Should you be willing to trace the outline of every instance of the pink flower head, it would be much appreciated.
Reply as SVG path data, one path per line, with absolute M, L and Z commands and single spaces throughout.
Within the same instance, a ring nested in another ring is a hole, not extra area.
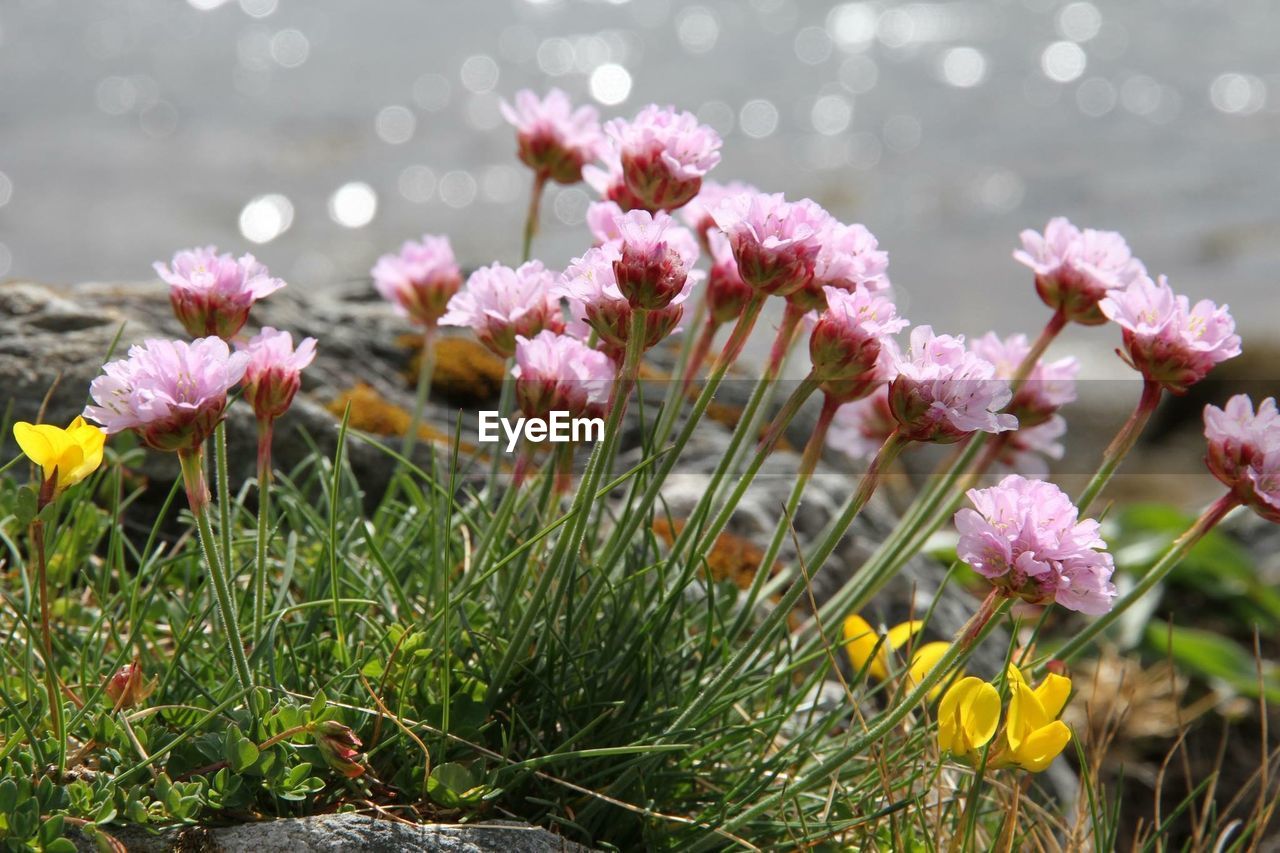
M 1156 282 L 1144 276 L 1122 290 L 1114 290 L 1098 305 L 1106 316 L 1122 327 L 1128 362 L 1148 380 L 1156 382 L 1175 394 L 1183 394 L 1190 386 L 1203 379 L 1216 364 L 1239 355 L 1241 351 L 1241 339 L 1235 332 L 1234 322 L 1225 305 L 1220 307 L 1209 300 L 1201 300 L 1192 307 L 1187 297 L 1173 292 L 1163 275 Z
M 601 153 L 605 143 L 595 108 L 588 105 L 574 109 L 567 93 L 553 87 L 541 101 L 530 89 L 516 93 L 514 107 L 503 100 L 500 107 L 503 117 L 517 129 L 519 159 L 534 171 L 562 184 L 573 184 L 581 180 L 584 164 L 594 161 Z
M 741 277 L 727 237 L 721 231 L 711 231 L 706 233 L 712 260 L 712 265 L 708 279 L 705 297 L 712 322 L 722 324 L 736 320 L 742 313 L 753 294 L 753 290 Z
M 812 323 L 809 344 L 814 377 L 825 383 L 833 383 L 830 390 L 824 383 L 824 390 L 830 391 L 839 386 L 841 399 L 848 400 L 868 394 L 880 382 L 875 370 L 886 340 L 907 326 L 909 321 L 897 316 L 894 304 L 886 298 L 861 290 L 851 292 L 828 286 L 823 288 L 827 307 Z M 848 388 L 851 381 L 857 388 Z
M 723 184 L 713 181 L 704 181 L 697 196 L 680 209 L 680 215 L 685 223 L 705 244 L 710 232 L 714 231 L 717 227 L 714 217 L 714 211 L 723 201 L 734 196 L 745 194 L 756 195 L 760 192 L 757 188 L 744 182 L 734 181 Z
M 406 241 L 398 254 L 389 254 L 381 256 L 371 271 L 375 287 L 382 297 L 392 303 L 398 313 L 423 326 L 434 327 L 445 312 L 449 302 L 461 285 L 461 274 L 448 239 L 441 236 L 425 235 L 421 242 Z
M 252 255 L 246 254 L 237 260 L 230 254 L 219 254 L 214 246 L 180 251 L 174 255 L 170 266 L 156 261 L 154 268 L 160 278 L 170 286 L 170 300 L 176 316 L 191 337 L 214 336 L 229 340 L 241 330 L 255 301 L 285 287 L 285 281 L 270 276 L 266 267 L 256 261 Z
M 1039 360 L 1015 393 L 1007 411 L 1018 419 L 1020 430 L 1044 423 L 1062 407 L 1076 399 L 1075 381 L 1079 371 L 1079 361 L 1072 356 L 1050 362 Z M 992 331 L 970 342 L 970 350 L 994 366 L 998 378 L 1012 380 L 1031 348 L 1025 335 L 1016 333 L 1003 340 Z
M 531 337 L 545 329 L 560 333 L 564 327 L 559 299 L 551 294 L 557 276 L 535 260 L 526 263 L 515 270 L 497 263 L 475 270 L 468 279 L 465 286 L 450 299 L 446 313 L 440 319 L 440 325 L 471 328 L 482 343 L 498 356 L 508 358 L 514 354 L 516 336 Z
M 813 283 L 817 258 L 832 222 L 831 215 L 807 198 L 790 204 L 781 194 L 742 194 L 726 199 L 712 212 L 716 223 L 728 236 L 742 279 L 763 294 L 785 296 Z
M 529 417 L 545 417 L 550 411 L 568 411 L 571 416 L 597 416 L 603 411 L 607 403 L 616 373 L 614 363 L 605 354 L 592 349 L 575 338 L 545 330 L 530 338 L 519 335 L 516 340 L 514 376 L 516 380 L 516 396 L 522 411 Z
M 788 299 L 806 311 L 823 311 L 827 305 L 823 289 L 828 286 L 851 292 L 859 289 L 874 292 L 886 291 L 889 286 L 887 274 L 888 253 L 878 248 L 878 242 L 872 233 L 861 224 L 845 225 L 833 220 L 824 236 L 816 260 L 813 280 L 789 295 Z
M 599 338 L 604 350 L 617 360 L 621 358 L 630 330 L 632 307 L 618 287 L 615 270 L 622 257 L 620 243 L 607 243 L 593 248 L 570 264 L 552 290 L 553 295 L 567 299 L 572 320 L 567 327 L 569 334 L 585 339 L 594 330 Z M 665 307 L 645 312 L 645 349 L 650 348 L 677 330 L 683 315 L 683 303 L 688 297 L 694 284 L 701 278 L 701 273 L 694 271 L 687 274 L 682 288 Z
M 882 383 L 867 396 L 844 404 L 836 412 L 826 440 L 829 445 L 855 460 L 862 461 L 872 460 L 888 438 L 894 433 L 898 426 L 889 404 L 888 383 Z
M 1115 566 L 1099 533 L 1099 523 L 1092 519 L 1079 520 L 1077 510 L 1069 497 L 1054 484 L 1010 474 L 992 488 L 968 490 L 967 496 L 976 509 L 963 508 L 955 514 L 955 523 L 960 536 L 957 548 L 959 558 L 1003 590 L 1035 604 L 1058 603 L 1067 608 L 1092 615 L 1107 614 L 1117 592 L 1110 580 Z
M 1013 252 L 1014 258 L 1034 271 L 1037 291 L 1048 307 L 1063 311 L 1067 320 L 1087 325 L 1102 324 L 1106 319 L 1098 308 L 1099 301 L 1114 289 L 1122 288 L 1147 275 L 1144 265 L 1133 256 L 1124 238 L 1115 232 L 1078 228 L 1061 216 L 1049 221 L 1043 234 L 1027 229 L 1020 234 L 1024 249 Z
M 313 362 L 316 351 L 316 339 L 311 337 L 304 338 L 295 350 L 291 333 L 266 326 L 242 349 L 250 356 L 244 375 L 245 397 L 253 407 L 259 421 L 270 421 L 286 412 L 301 385 L 301 371 Z
M 91 382 L 90 394 L 95 404 L 85 407 L 84 416 L 102 425 L 110 435 L 132 428 L 152 448 L 169 451 L 191 450 L 200 447 L 224 416 L 228 391 L 244 376 L 250 357 L 246 352 L 232 353 L 224 340 L 210 335 L 190 342 L 153 339 L 131 347 L 126 358 L 103 365 L 103 373 Z
M 1060 414 L 1054 414 L 1047 420 L 1035 426 L 1022 426 L 1017 430 L 1007 434 L 1007 438 L 1000 444 L 991 468 L 992 473 L 1017 473 L 1030 478 L 1043 479 L 1049 475 L 1049 460 L 1061 460 L 1064 454 L 1064 447 L 1060 440 L 1066 434 L 1067 422 Z
M 1209 404 L 1204 411 L 1205 433 L 1208 444 L 1206 463 L 1214 475 L 1232 490 L 1239 500 L 1268 521 L 1280 524 L 1280 415 L 1274 398 L 1267 398 L 1254 410 L 1252 400 L 1244 394 L 1233 396 L 1222 410 Z
M 630 193 L 648 210 L 672 210 L 682 207 L 698 194 L 703 178 L 720 160 L 721 137 L 709 127 L 700 124 L 693 114 L 651 105 L 641 110 L 632 121 L 614 119 L 604 127 L 618 151 L 623 178 Z
M 621 206 L 615 201 L 604 200 L 593 202 L 588 206 L 585 219 L 588 229 L 595 239 L 597 245 L 621 240 L 622 236 L 617 220 L 623 216 L 625 212 Z
M 910 351 L 897 363 L 898 374 L 890 387 L 890 404 L 904 437 L 912 440 L 940 443 L 955 442 L 975 431 L 998 433 L 1017 428 L 1017 418 L 1000 412 L 1012 397 L 1008 382 L 998 378 L 993 364 L 966 350 L 963 338 L 946 335 L 935 336 L 930 326 L 919 326 L 912 330 Z
M 692 257 L 685 257 L 669 240 L 667 235 L 673 224 L 670 216 L 661 210 L 654 215 L 643 210 L 634 210 L 616 217 L 615 224 L 620 234 L 620 257 L 614 264 L 615 279 L 619 290 L 634 308 L 653 310 L 664 308 L 683 291 L 689 269 L 697 258 L 697 251 L 691 240 L 684 248 L 693 250 Z

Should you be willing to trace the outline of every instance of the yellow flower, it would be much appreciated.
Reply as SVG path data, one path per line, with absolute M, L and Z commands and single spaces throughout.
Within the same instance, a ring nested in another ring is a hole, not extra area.
M 943 696 L 938 712 L 938 740 L 939 748 L 959 758 L 974 758 L 978 753 L 993 737 L 998 727 L 1001 707 L 999 694 L 994 686 L 975 677 L 965 677 L 955 683 Z
M 1067 725 L 1058 719 L 1071 693 L 1071 679 L 1054 674 L 1048 674 L 1039 686 L 1032 689 L 1018 670 L 1010 666 L 1009 681 L 1011 696 L 1005 732 L 1006 750 L 1002 750 L 999 766 L 1017 766 L 1032 772 L 1041 772 L 1059 755 L 1071 740 L 1071 732 Z
M 87 423 L 80 417 L 76 417 L 66 429 L 46 424 L 15 423 L 13 429 L 14 436 L 23 453 L 43 469 L 43 477 L 46 482 L 54 480 L 56 471 L 55 493 L 79 482 L 96 470 L 101 465 L 106 434 L 101 428 Z
M 843 626 L 846 649 L 855 670 L 860 672 L 865 669 L 871 677 L 881 680 L 888 678 L 888 653 L 906 645 L 923 626 L 921 621 L 915 620 L 900 624 L 890 629 L 881 643 L 879 634 L 860 616 L 855 614 L 846 618 Z
M 923 627 L 923 621 L 914 620 L 900 624 L 891 628 L 880 643 L 880 636 L 861 616 L 853 614 L 844 621 L 844 634 L 847 653 L 855 670 L 860 672 L 864 670 L 874 679 L 883 680 L 889 676 L 889 655 L 907 645 L 910 641 Z M 910 664 L 905 675 L 908 689 L 913 688 L 922 681 L 951 646 L 945 642 L 929 642 L 913 651 Z M 941 683 L 929 691 L 928 697 L 931 702 L 942 690 L 946 683 Z

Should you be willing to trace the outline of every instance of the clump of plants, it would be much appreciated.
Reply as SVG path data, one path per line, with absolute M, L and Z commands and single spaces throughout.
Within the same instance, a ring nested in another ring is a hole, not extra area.
M 1237 397 L 1205 411 L 1208 466 L 1225 488 L 1121 593 L 1096 504 L 1164 394 L 1181 394 L 1241 348 L 1228 310 L 1153 280 L 1119 235 L 1052 220 L 1043 233 L 1024 232 L 1018 258 L 1050 312 L 1038 337 L 989 335 L 969 342 L 897 315 L 885 254 L 865 226 L 840 222 L 816 203 L 706 179 L 719 160 L 720 138 L 689 114 L 655 106 L 606 124 L 556 90 L 543 99 L 524 91 L 506 111 L 534 180 L 520 266 L 482 266 L 464 280 L 446 237 L 429 236 L 377 261 L 372 282 L 422 338 L 414 409 L 387 417 L 357 393 L 346 398 L 334 455 L 315 453 L 287 472 L 272 465 L 274 425 L 288 410 L 320 342 L 268 328 L 246 334 L 253 303 L 285 285 L 254 259 L 192 249 L 157 267 L 190 340 L 150 340 L 105 363 L 84 413 L 68 426 L 14 423 L 15 456 L 0 492 L 9 621 L 0 689 L 0 839 L 8 849 L 70 850 L 72 829 L 110 846 L 114 826 L 234 822 L 350 810 L 392 821 L 522 819 L 603 848 L 1109 849 L 1119 820 L 1112 796 L 1083 763 L 1074 797 L 1039 781 L 1059 756 L 1091 747 L 1061 718 L 1075 688 L 1070 667 L 1236 509 L 1280 521 L 1280 419 L 1274 402 Z M 509 455 L 422 422 L 439 327 L 463 327 L 505 364 L 500 413 L 533 421 L 561 414 L 603 422 L 596 440 L 547 444 L 527 433 Z M 1047 480 L 1045 459 L 1059 454 L 1078 365 L 1044 355 L 1068 323 L 1120 328 L 1123 357 L 1143 380 L 1134 411 L 1075 498 Z M 952 637 L 931 628 L 929 611 L 889 629 L 860 616 L 887 583 L 947 525 L 955 526 L 957 564 L 983 591 L 967 623 Z M 672 519 L 663 496 L 698 430 L 723 429 L 706 417 L 769 299 L 784 306 L 770 354 L 692 511 Z M 823 570 L 897 457 L 925 443 L 955 448 L 871 554 L 825 602 L 813 600 L 809 581 Z M 767 542 L 727 544 L 726 527 L 789 423 L 812 398 L 821 408 Z M 602 195 L 587 215 L 592 244 L 561 273 L 531 258 L 544 186 L 586 180 Z M 828 445 L 866 463 L 828 527 L 781 561 L 811 476 Z M 236 394 L 254 408 L 259 457 L 253 488 L 231 489 L 224 415 Z M 1217 817 L 1233 849 L 1257 844 L 1277 805 L 1264 771 L 1253 795 Z M 183 475 L 157 511 L 140 519 L 143 495 L 128 473 L 149 453 L 175 453 Z M 683 345 L 661 401 L 637 393 L 645 353 L 681 331 Z M 355 440 L 381 449 L 396 472 L 385 494 L 366 494 L 345 450 Z M 810 372 L 779 400 L 781 368 L 797 348 L 808 354 Z M 1000 672 L 967 673 L 974 649 L 999 642 Z M 621 455 L 626 422 L 640 423 L 640 461 Z M 18 484 L 24 457 L 34 476 Z

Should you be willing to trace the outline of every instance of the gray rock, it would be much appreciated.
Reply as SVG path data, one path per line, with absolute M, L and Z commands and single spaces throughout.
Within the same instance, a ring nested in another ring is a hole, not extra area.
M 135 827 L 108 828 L 112 835 L 134 853 L 161 853 L 165 851 L 187 851 L 203 853 L 302 853 L 349 853 L 356 850 L 372 853 L 408 853 L 413 850 L 434 853 L 576 853 L 590 850 L 538 828 L 516 823 L 493 823 L 470 825 L 413 825 L 387 819 L 351 814 L 341 814 L 258 822 L 218 828 L 198 827 L 169 828 L 153 834 Z M 84 838 L 76 840 L 80 850 L 89 851 L 97 849 Z

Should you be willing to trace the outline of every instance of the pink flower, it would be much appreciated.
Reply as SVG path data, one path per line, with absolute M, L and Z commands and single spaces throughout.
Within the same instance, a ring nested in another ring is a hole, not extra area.
M 284 287 L 286 282 L 269 275 L 266 267 L 247 254 L 236 260 L 229 254 L 219 254 L 215 246 L 179 251 L 168 266 L 156 261 L 154 268 L 160 278 L 170 286 L 170 300 L 176 316 L 191 337 L 216 336 L 228 341 L 239 332 L 247 320 L 254 302 Z
M 1144 276 L 1122 290 L 1114 290 L 1098 305 L 1106 316 L 1122 327 L 1128 362 L 1148 380 L 1157 382 L 1175 394 L 1185 393 L 1189 386 L 1203 379 L 1216 364 L 1239 355 L 1241 351 L 1241 339 L 1235 332 L 1234 322 L 1226 305 L 1219 307 L 1209 300 L 1201 300 L 1192 307 L 1185 295 L 1175 295 L 1163 275 L 1155 282 Z
M 1017 418 L 1022 430 L 1045 422 L 1060 408 L 1076 399 L 1075 381 L 1079 371 L 1079 362 L 1073 357 L 1067 357 L 1051 362 L 1039 360 L 1018 389 L 1006 410 Z M 1015 334 L 1002 339 L 992 331 L 970 342 L 971 351 L 994 366 L 998 378 L 1012 380 L 1031 348 L 1025 335 Z
M 721 324 L 736 320 L 742 313 L 753 294 L 753 290 L 740 276 L 738 267 L 727 238 L 721 231 L 708 231 L 707 237 L 712 259 L 712 265 L 708 279 L 705 297 L 712 321 Z
M 1064 447 L 1060 440 L 1066 434 L 1067 422 L 1061 415 L 1055 414 L 1039 425 L 1022 427 L 1008 434 L 999 447 L 991 468 L 991 473 L 1017 473 L 1029 478 L 1042 479 L 1047 477 L 1050 472 L 1048 460 L 1061 460 L 1064 454 Z
M 827 305 L 823 291 L 828 286 L 851 292 L 858 289 L 874 292 L 886 291 L 889 286 L 887 274 L 888 254 L 878 248 L 878 242 L 868 229 L 859 224 L 845 225 L 833 220 L 823 237 L 817 257 L 812 281 L 792 293 L 788 298 L 804 310 L 822 311 Z
M 975 431 L 996 433 L 1017 428 L 1017 418 L 1000 412 L 1012 397 L 1007 381 L 997 378 L 994 366 L 966 349 L 963 338 L 946 335 L 935 336 L 930 326 L 918 326 L 912 331 L 910 351 L 897 363 L 898 374 L 890 387 L 890 403 L 903 437 L 917 441 L 948 443 L 957 441 Z
M 791 204 L 780 194 L 743 194 L 726 199 L 712 212 L 716 223 L 728 237 L 743 280 L 764 294 L 785 296 L 813 283 L 818 255 L 823 246 L 823 241 L 833 221 L 828 213 L 808 198 Z
M 961 509 L 954 517 L 959 536 L 958 557 L 1003 590 L 1038 605 L 1055 601 L 1066 608 L 1092 615 L 1106 614 L 1111 608 L 1117 590 L 1110 581 L 1115 566 L 1099 533 L 1099 523 L 1092 519 L 1078 520 L 1078 511 L 1068 496 L 1054 484 L 1010 474 L 992 488 L 968 490 L 967 496 L 976 509 Z
M 1280 415 L 1274 398 L 1267 398 L 1254 410 L 1252 400 L 1246 395 L 1236 395 L 1229 400 L 1223 410 L 1209 404 L 1204 410 L 1205 434 L 1208 444 L 1206 463 L 1214 475 L 1232 490 L 1242 503 L 1272 523 L 1280 523 Z
M 514 354 L 516 336 L 532 337 L 544 329 L 559 333 L 564 327 L 559 299 L 550 293 L 556 282 L 556 274 L 546 269 L 541 262 L 535 260 L 526 263 L 515 270 L 497 263 L 475 270 L 468 279 L 465 286 L 450 299 L 446 313 L 440 319 L 440 325 L 471 328 L 483 344 L 500 357 L 507 358 Z
M 745 194 L 756 195 L 760 192 L 757 188 L 744 182 L 734 181 L 723 184 L 713 181 L 704 181 L 697 196 L 680 209 L 680 216 L 688 227 L 702 240 L 706 240 L 710 232 L 717 228 L 713 213 L 716 208 L 725 200 L 734 196 Z
M 619 290 L 634 308 L 653 310 L 664 308 L 683 292 L 689 268 L 697 260 L 697 249 L 691 243 L 684 248 L 692 250 L 692 257 L 683 256 L 676 246 L 669 244 L 667 233 L 673 224 L 670 216 L 661 210 L 654 215 L 642 210 L 634 210 L 616 218 L 615 223 L 620 235 L 620 257 L 614 264 L 615 279 Z
M 516 93 L 514 107 L 503 100 L 500 109 L 505 119 L 516 127 L 520 160 L 536 172 L 562 184 L 576 183 L 582 179 L 583 166 L 600 156 L 605 143 L 595 107 L 585 106 L 574 109 L 568 95 L 558 88 L 552 88 L 541 101 L 530 89 Z
M 827 439 L 829 445 L 857 461 L 869 461 L 874 458 L 884 443 L 898 427 L 889 404 L 888 383 L 882 383 L 870 395 L 843 405 L 836 411 Z
M 595 239 L 597 245 L 620 240 L 622 236 L 617 221 L 626 213 L 616 201 L 605 200 L 593 202 L 588 206 L 585 219 L 588 229 Z
M 575 338 L 545 330 L 531 338 L 517 336 L 513 375 L 516 379 L 516 396 L 522 411 L 529 417 L 545 417 L 550 411 L 568 411 L 571 416 L 597 416 L 605 409 L 616 374 L 614 363 L 605 354 L 592 349 Z
M 616 266 L 623 256 L 619 243 L 608 243 L 592 249 L 572 262 L 552 289 L 553 295 L 567 299 L 572 320 L 567 326 L 568 334 L 585 339 L 595 330 L 605 351 L 618 361 L 622 356 L 630 330 L 632 307 L 620 290 L 615 275 Z M 650 348 L 677 330 L 683 315 L 683 303 L 688 297 L 694 284 L 701 278 L 701 273 L 695 271 L 687 274 L 682 290 L 663 308 L 645 312 L 645 348 Z
M 887 339 L 907 326 L 909 321 L 896 315 L 896 308 L 890 300 L 861 289 L 851 292 L 828 286 L 823 288 L 827 309 L 812 322 L 809 345 L 814 377 L 824 382 L 824 392 L 838 391 L 838 399 L 851 400 L 868 394 L 882 382 L 875 369 Z
M 611 137 L 618 152 L 623 178 L 629 191 L 648 210 L 673 210 L 683 206 L 698 194 L 703 177 L 720 161 L 721 138 L 710 127 L 700 124 L 693 114 L 651 104 L 630 121 L 616 119 L 606 124 L 605 131 Z
M 243 349 L 250 357 L 244 374 L 245 398 L 252 404 L 258 420 L 269 421 L 285 413 L 301 385 L 301 371 L 314 361 L 317 339 L 310 337 L 304 338 L 295 350 L 290 333 L 265 326 Z
M 92 381 L 90 394 L 95 404 L 85 407 L 84 416 L 102 425 L 110 435 L 132 428 L 152 448 L 171 451 L 196 449 L 206 440 L 223 417 L 227 403 L 227 392 L 244 376 L 250 356 L 244 352 L 231 353 L 228 343 L 217 337 L 205 337 L 189 342 L 152 339 L 130 348 L 127 358 L 104 364 L 103 373 Z
M 423 326 L 434 327 L 445 312 L 448 303 L 461 285 L 461 274 L 448 239 L 441 236 L 425 235 L 421 242 L 406 241 L 398 254 L 389 254 L 381 256 L 371 271 L 375 287 L 381 296 L 394 305 L 398 313 Z
M 1098 309 L 1098 302 L 1112 290 L 1125 287 L 1147 275 L 1144 265 L 1133 256 L 1123 237 L 1115 232 L 1079 229 L 1062 216 L 1049 221 L 1043 235 L 1028 229 L 1020 234 L 1024 249 L 1013 252 L 1013 257 L 1034 271 L 1037 291 L 1048 307 L 1063 311 L 1067 320 L 1089 325 L 1102 324 L 1106 319 Z

